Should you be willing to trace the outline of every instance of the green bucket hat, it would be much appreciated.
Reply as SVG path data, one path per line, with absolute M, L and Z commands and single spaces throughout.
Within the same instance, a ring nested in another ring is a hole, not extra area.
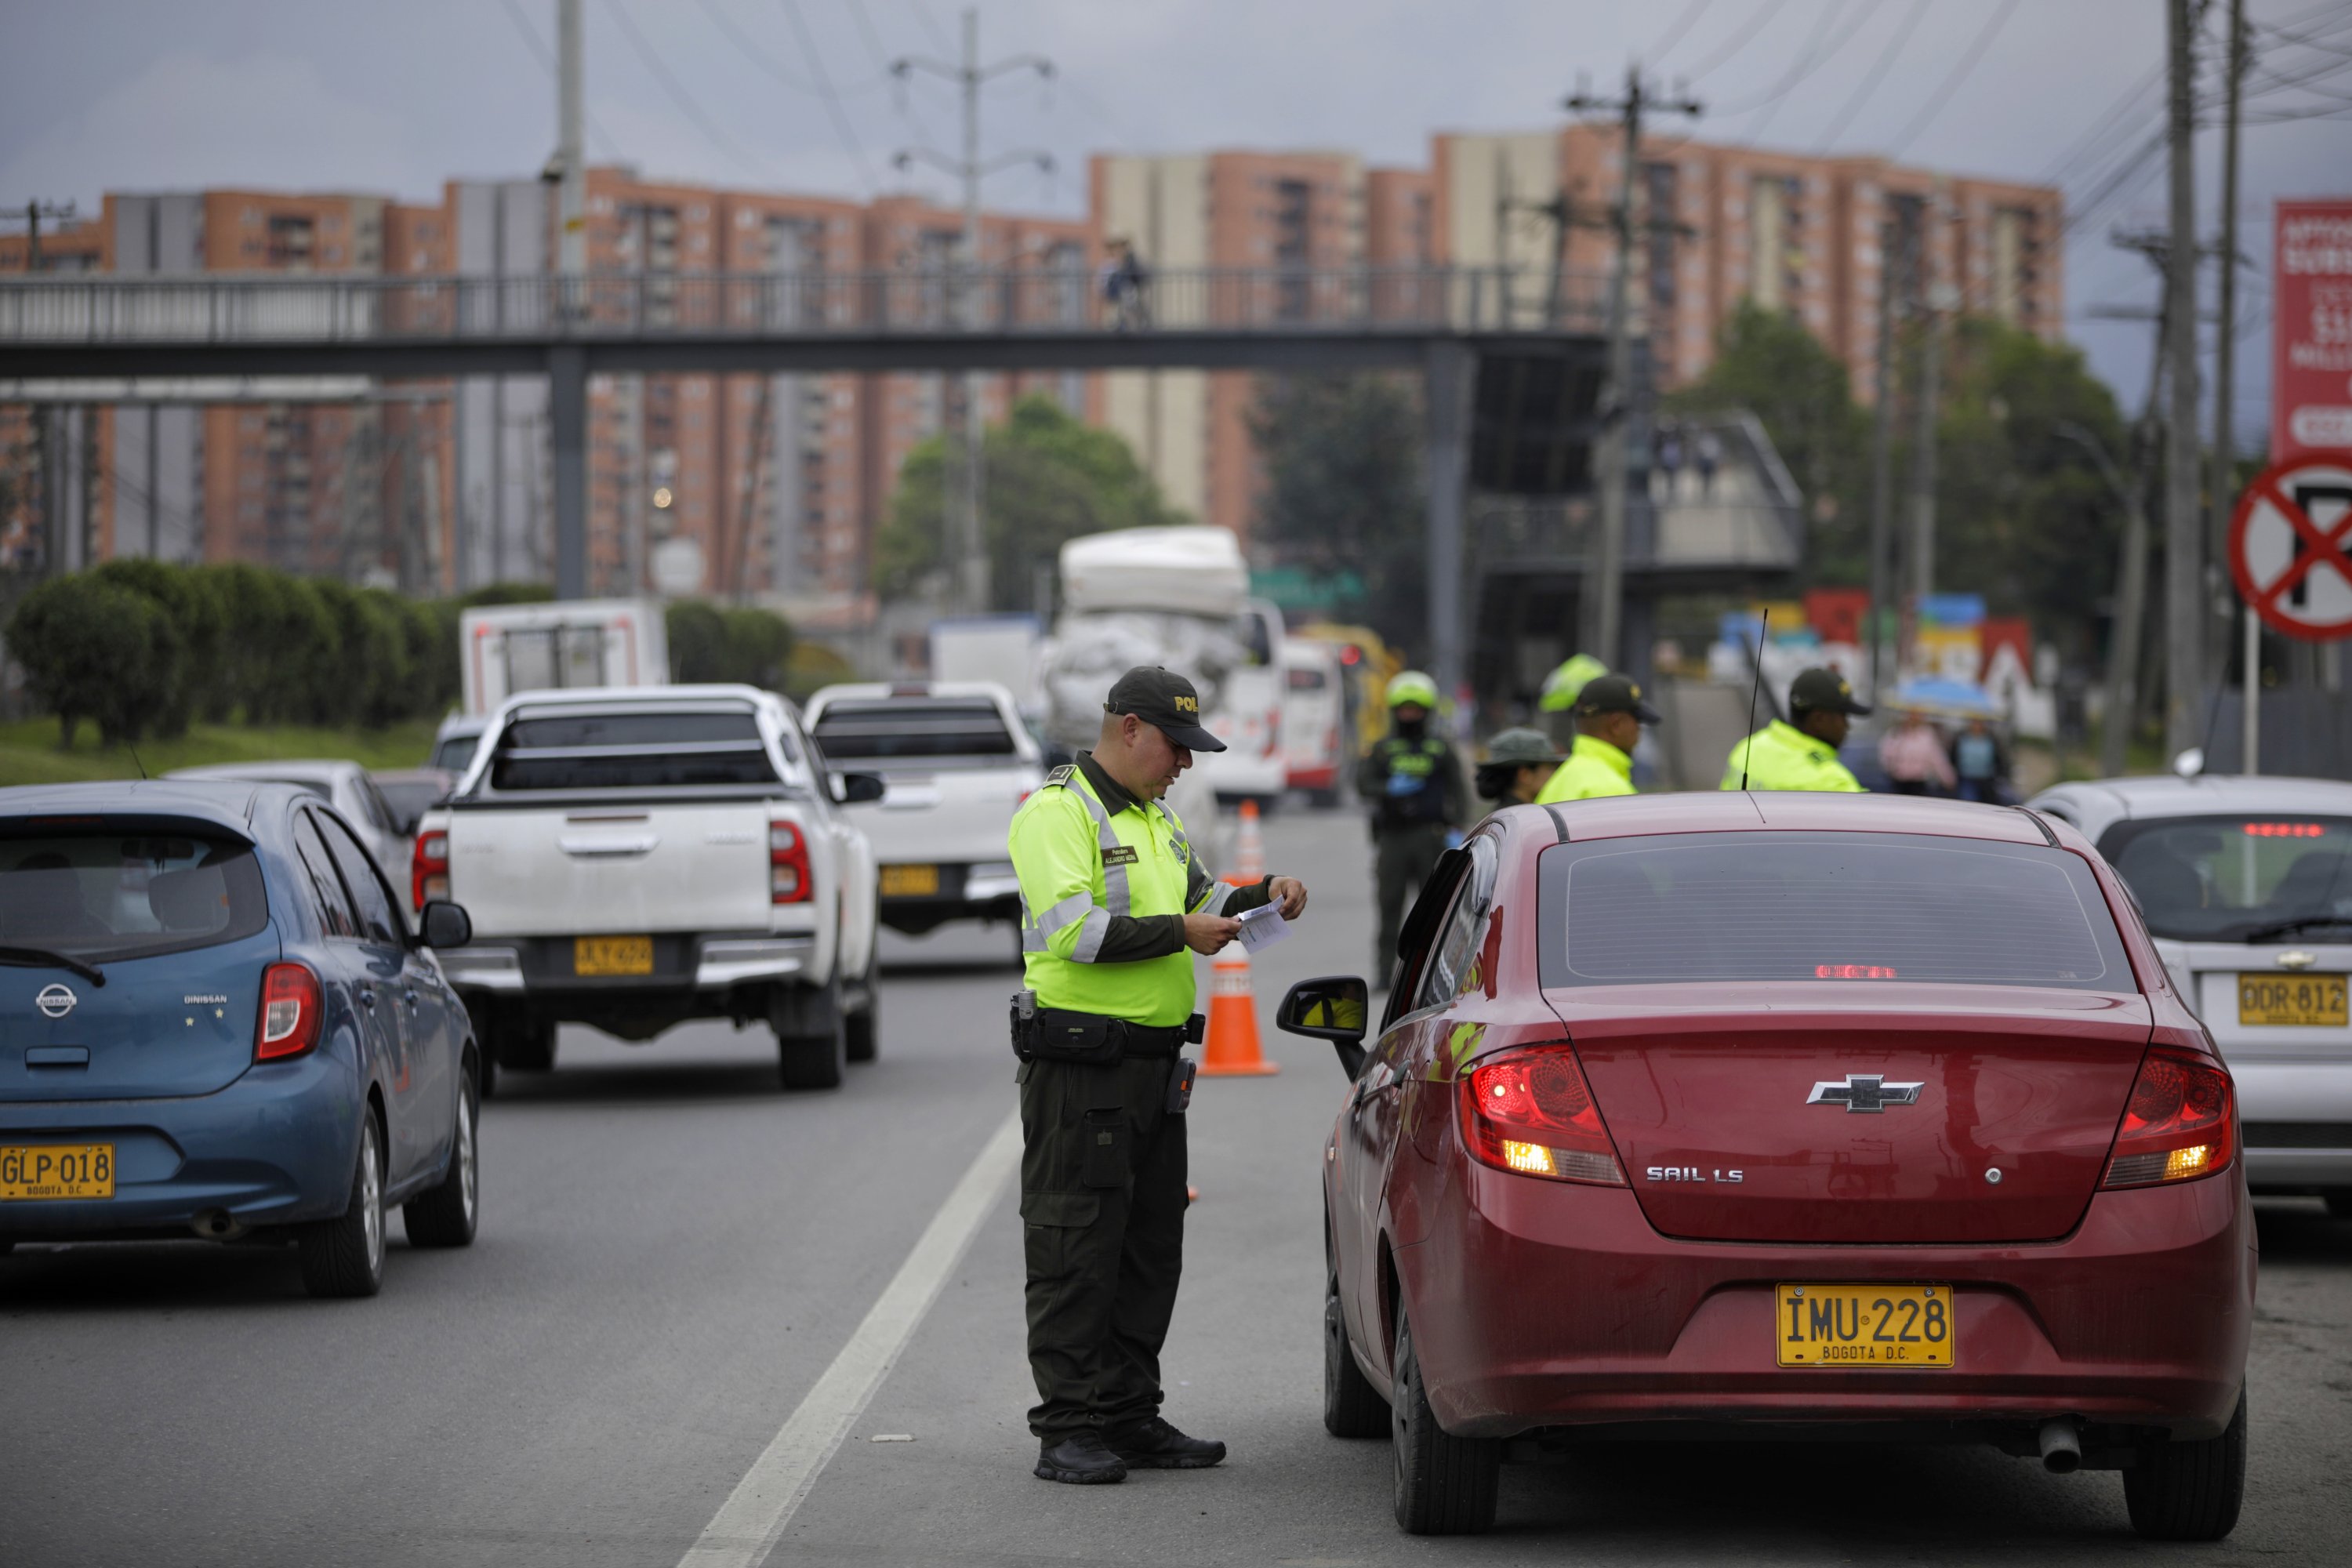
M 1533 728 L 1518 727 L 1500 731 L 1489 742 L 1484 765 L 1520 766 L 1559 763 L 1566 760 L 1565 755 L 1547 735 Z

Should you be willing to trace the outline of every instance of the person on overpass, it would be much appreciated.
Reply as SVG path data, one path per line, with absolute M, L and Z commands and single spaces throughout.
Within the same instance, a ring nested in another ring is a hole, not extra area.
M 1532 803 L 1566 758 L 1545 734 L 1532 728 L 1517 727 L 1497 733 L 1489 743 L 1486 759 L 1476 769 L 1474 780 L 1476 795 L 1494 804 L 1493 809 Z
M 1276 903 L 1288 920 L 1304 912 L 1307 891 L 1297 879 L 1276 875 L 1241 888 L 1213 879 L 1160 797 L 1198 752 L 1225 749 L 1202 724 L 1197 691 L 1185 678 L 1157 667 L 1136 667 L 1110 689 L 1097 747 L 1053 772 L 1013 816 L 1007 848 L 1020 882 L 1025 989 L 1014 998 L 1012 1022 L 1024 1139 L 1020 1209 L 1025 1237 L 1027 1351 L 1040 1401 L 1027 1415 L 1039 1446 L 1036 1477 L 1076 1485 L 1121 1481 L 1131 1468 L 1204 1469 L 1225 1458 L 1223 1443 L 1188 1436 L 1162 1418 L 1160 1354 L 1172 1315 L 1181 1265 L 1192 1063 L 1181 1059 L 1184 1044 L 1201 1040 L 1192 953 L 1213 954 L 1235 937 L 1243 912 Z
M 1871 709 L 1853 699 L 1851 683 L 1832 669 L 1814 667 L 1800 673 L 1790 687 L 1789 721 L 1776 720 L 1733 747 L 1719 787 L 1724 790 L 1764 790 L 1863 793 L 1863 786 L 1839 759 L 1838 751 L 1849 733 L 1851 717 L 1869 715 Z
M 1536 799 L 1543 805 L 1580 799 L 1634 795 L 1632 780 L 1633 755 L 1643 726 L 1659 723 L 1662 715 L 1643 699 L 1639 685 L 1622 675 L 1604 675 L 1585 683 L 1574 710 L 1578 733 L 1570 758 L 1552 775 Z
M 1373 966 L 1374 985 L 1384 987 L 1396 960 L 1396 944 L 1405 914 L 1450 841 L 1468 819 L 1461 762 L 1450 742 L 1428 730 L 1440 698 L 1434 679 L 1423 672 L 1405 669 L 1390 680 L 1385 694 L 1392 731 L 1376 743 L 1358 766 L 1357 791 L 1372 804 L 1370 828 L 1374 843 L 1378 931 Z

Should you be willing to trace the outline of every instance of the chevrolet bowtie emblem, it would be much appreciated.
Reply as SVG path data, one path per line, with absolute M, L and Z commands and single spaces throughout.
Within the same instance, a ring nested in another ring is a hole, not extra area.
M 1806 1104 L 1842 1106 L 1850 1113 L 1880 1113 L 1888 1106 L 1906 1106 L 1917 1103 L 1923 1082 L 1888 1083 L 1879 1075 L 1849 1074 L 1843 1082 L 1829 1080 L 1814 1083 Z

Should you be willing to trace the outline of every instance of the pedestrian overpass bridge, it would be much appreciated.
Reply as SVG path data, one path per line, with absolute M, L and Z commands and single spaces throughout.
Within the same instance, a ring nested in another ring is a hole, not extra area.
M 588 377 L 603 373 L 929 373 L 1192 369 L 1297 373 L 1416 373 L 1424 379 L 1431 664 L 1450 687 L 1533 609 L 1528 595 L 1580 574 L 1590 551 L 1590 447 L 1601 426 L 1605 279 L 1523 269 L 1437 267 L 1195 268 L 1158 271 L 1134 297 L 1111 300 L 1083 270 L 1016 266 L 999 269 L 741 273 L 646 272 L 425 277 L 296 274 L 38 276 L 0 280 L 0 378 L 14 400 L 89 402 L 106 379 L 344 377 L 414 382 L 474 376 L 547 376 L 558 593 L 585 593 Z M 1793 488 L 1752 423 L 1727 431 L 1719 486 L 1706 498 L 1654 497 L 1638 471 L 1629 514 L 1627 583 L 1636 594 L 1679 582 L 1695 587 L 1784 574 L 1798 560 L 1801 524 Z M 1646 451 L 1645 413 L 1635 401 L 1636 464 Z

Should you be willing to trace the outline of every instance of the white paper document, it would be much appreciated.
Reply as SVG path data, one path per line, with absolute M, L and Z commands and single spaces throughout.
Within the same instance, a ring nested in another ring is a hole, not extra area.
M 1290 925 L 1282 914 L 1279 904 L 1270 903 L 1244 912 L 1238 917 L 1240 927 L 1236 939 L 1248 952 L 1255 953 L 1286 939 L 1290 933 Z

